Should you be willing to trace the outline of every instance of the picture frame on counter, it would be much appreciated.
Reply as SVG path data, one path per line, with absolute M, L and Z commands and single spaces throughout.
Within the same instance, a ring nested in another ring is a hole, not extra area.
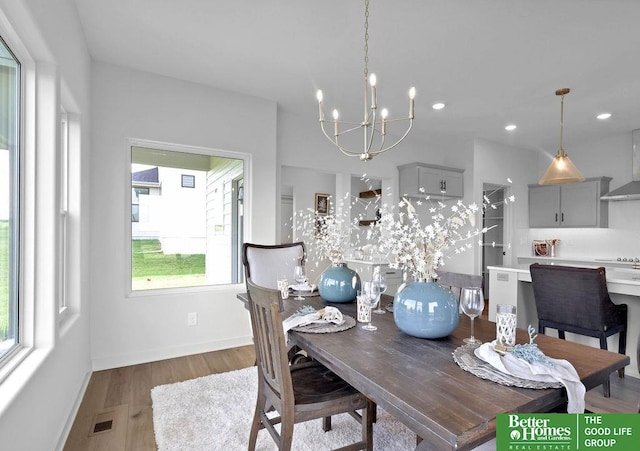
M 549 256 L 549 246 L 546 240 L 533 240 L 532 245 L 533 255 L 536 256 L 541 256 L 545 257 Z

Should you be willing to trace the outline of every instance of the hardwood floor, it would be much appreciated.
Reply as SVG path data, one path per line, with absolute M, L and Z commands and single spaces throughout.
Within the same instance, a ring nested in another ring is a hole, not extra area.
M 255 358 L 253 345 L 242 347 L 108 370 L 93 373 L 64 449 L 68 451 L 144 451 L 157 449 L 154 436 L 150 390 L 157 385 L 167 384 L 204 376 L 243 368 L 253 365 Z M 619 379 L 616 374 L 611 374 L 611 398 L 603 398 L 601 386 L 588 392 L 586 398 L 587 409 L 594 412 L 602 412 L 637 413 L 640 399 L 640 379 L 627 376 L 623 379 Z M 96 422 L 99 430 L 94 433 Z
M 235 370 L 251 366 L 255 361 L 254 347 L 252 345 L 243 347 L 182 357 L 132 366 L 100 371 L 93 373 L 77 415 L 65 445 L 65 451 L 137 451 L 156 450 L 152 418 L 152 404 L 150 391 L 154 386 L 173 383 L 217 373 Z M 94 433 L 94 424 L 98 423 L 98 429 L 109 427 L 109 420 L 112 428 L 101 432 Z

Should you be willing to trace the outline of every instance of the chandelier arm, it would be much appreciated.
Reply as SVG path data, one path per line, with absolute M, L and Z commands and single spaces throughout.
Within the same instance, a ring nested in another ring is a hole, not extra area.
M 346 156 L 352 157 L 361 155 L 358 153 L 353 152 L 343 147 L 338 143 L 337 139 L 332 138 L 326 131 L 324 127 L 324 122 L 326 121 L 320 121 L 321 125 L 321 129 L 327 139 L 331 142 Z
M 393 119 L 387 119 L 386 122 L 389 123 L 404 121 L 410 120 L 411 122 L 414 119 L 409 116 L 406 117 L 399 118 Z
M 401 138 L 392 145 L 386 148 L 371 152 L 369 153 L 373 156 L 380 154 L 389 150 L 395 147 L 403 141 L 406 136 L 407 136 L 411 129 L 413 124 L 413 120 L 410 120 L 410 122 L 409 126 Z
M 340 132 L 339 135 L 343 135 L 353 131 L 361 129 L 364 126 L 361 124 L 357 124 L 357 125 L 351 128 Z M 339 124 L 344 124 L 343 122 L 339 122 Z M 354 124 L 353 121 L 352 123 L 348 123 L 350 124 Z

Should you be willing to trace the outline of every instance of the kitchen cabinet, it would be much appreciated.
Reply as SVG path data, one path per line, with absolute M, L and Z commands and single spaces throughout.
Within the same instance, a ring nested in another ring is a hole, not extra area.
M 411 197 L 442 196 L 450 198 L 462 198 L 464 194 L 463 185 L 463 176 L 464 170 L 455 168 L 419 163 L 413 163 L 404 165 L 398 167 L 399 175 L 400 194 Z
M 584 182 L 558 185 L 529 185 L 529 224 L 530 228 L 579 227 L 608 227 L 608 203 L 599 199 L 609 191 L 610 177 L 598 177 L 596 178 L 588 178 Z

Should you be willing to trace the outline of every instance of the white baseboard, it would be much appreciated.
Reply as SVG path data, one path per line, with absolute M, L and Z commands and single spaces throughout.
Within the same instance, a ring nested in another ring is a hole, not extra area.
M 201 353 L 215 351 L 253 344 L 252 336 L 248 335 L 238 337 L 174 347 L 168 347 L 152 349 L 146 351 L 127 354 L 120 354 L 108 357 L 92 359 L 92 367 L 93 371 L 97 371 L 145 363 L 172 358 Z
M 77 415 L 92 374 L 92 372 L 87 372 L 85 376 L 80 389 L 68 417 L 60 436 L 58 443 L 56 447 L 56 451 L 63 451 L 70 432 Z

